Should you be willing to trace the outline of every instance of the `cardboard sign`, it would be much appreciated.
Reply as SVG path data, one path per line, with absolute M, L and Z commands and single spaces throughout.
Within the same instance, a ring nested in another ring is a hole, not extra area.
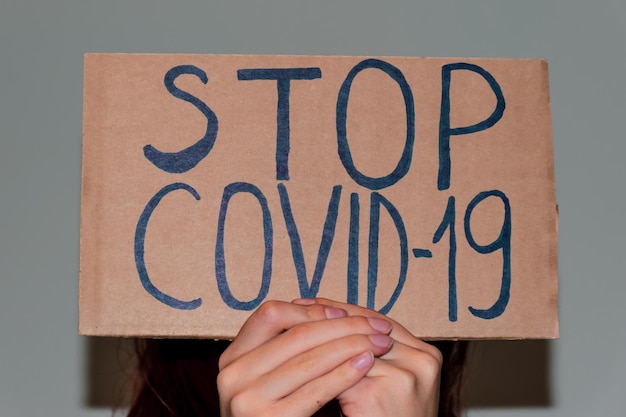
M 81 220 L 80 333 L 90 335 L 232 338 L 250 313 L 265 300 L 320 296 L 374 308 L 399 321 L 417 336 L 429 339 L 486 338 L 557 338 L 557 226 L 547 62 L 541 60 L 334 57 L 88 54 L 85 60 L 82 211 Z

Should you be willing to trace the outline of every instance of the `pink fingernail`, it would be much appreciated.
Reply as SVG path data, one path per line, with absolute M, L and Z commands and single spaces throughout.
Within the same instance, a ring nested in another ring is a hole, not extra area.
M 383 319 L 370 317 L 368 319 L 371 327 L 381 333 L 386 334 L 390 333 L 390 332 L 392 328 L 392 324 L 388 321 Z
M 331 307 L 326 307 L 324 308 L 325 316 L 330 319 L 333 318 L 337 318 L 346 317 L 348 312 L 342 309 Z
M 373 363 L 374 359 L 374 355 L 370 350 L 359 355 L 352 360 L 352 364 L 357 370 L 362 370 L 370 368 Z
M 293 304 L 304 305 L 312 305 L 316 303 L 315 299 L 300 298 L 292 301 Z
M 392 346 L 393 340 L 392 338 L 386 335 L 379 335 L 373 334 L 375 335 L 370 335 L 368 336 L 370 340 L 375 346 L 383 348 L 388 348 Z

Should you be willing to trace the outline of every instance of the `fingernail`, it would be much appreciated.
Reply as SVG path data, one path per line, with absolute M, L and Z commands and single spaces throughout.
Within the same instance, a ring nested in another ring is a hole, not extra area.
M 368 335 L 369 338 L 372 343 L 373 344 L 378 347 L 385 348 L 390 348 L 393 343 L 393 339 L 390 337 L 386 335 Z
M 325 316 L 330 319 L 333 318 L 337 318 L 346 317 L 348 312 L 342 309 L 331 307 L 326 307 L 324 308 Z
M 381 333 L 385 334 L 389 334 L 392 328 L 392 324 L 388 321 L 384 319 L 369 317 L 368 320 L 370 324 L 371 327 Z
M 356 369 L 361 370 L 368 369 L 372 364 L 374 360 L 374 357 L 372 352 L 370 350 L 359 355 L 352 360 L 352 364 Z
M 306 305 L 312 305 L 316 303 L 315 299 L 300 298 L 292 301 L 293 304 Z

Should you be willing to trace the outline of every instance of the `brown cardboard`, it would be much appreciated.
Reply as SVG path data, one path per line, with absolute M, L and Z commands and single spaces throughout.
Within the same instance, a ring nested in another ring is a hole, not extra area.
M 85 57 L 80 288 L 80 333 L 90 335 L 232 338 L 252 309 L 264 300 L 319 296 L 381 308 L 418 336 L 430 339 L 487 338 L 558 338 L 557 223 L 547 62 L 541 60 L 444 58 L 196 55 L 90 54 Z M 176 153 L 190 146 L 191 164 L 157 166 L 143 153 L 148 144 L 158 151 Z M 316 267 L 323 230 L 330 247 L 318 289 L 309 289 Z M 306 271 L 300 288 L 296 268 L 300 246 Z M 507 256 L 510 261 L 510 288 L 501 292 Z M 446 144 L 449 133 L 449 185 L 445 183 Z M 456 280 L 456 299 L 451 291 L 451 270 Z M 407 271 L 400 289 L 403 259 Z M 504 223 L 510 217 L 510 242 Z M 387 304 L 399 289 L 395 305 Z M 352 164 L 343 145 L 348 144 Z

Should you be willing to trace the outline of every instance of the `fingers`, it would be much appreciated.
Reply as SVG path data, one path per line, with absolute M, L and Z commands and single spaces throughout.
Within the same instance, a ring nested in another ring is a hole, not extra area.
M 394 383 L 402 387 L 406 390 L 412 387 L 424 394 L 427 395 L 439 386 L 439 382 L 442 363 L 442 357 L 437 349 L 435 354 L 408 346 L 396 341 L 393 346 L 383 359 L 377 360 L 366 376 L 375 378 L 385 376 L 395 381 Z
M 314 305 L 319 304 L 347 311 L 350 316 L 357 315 L 368 317 L 384 318 L 393 324 L 393 329 L 390 334 L 392 338 L 404 344 L 424 351 L 436 357 L 440 356 L 440 352 L 433 346 L 417 338 L 403 326 L 391 319 L 376 311 L 355 305 L 343 303 L 328 299 L 322 298 L 317 298 L 313 299 L 301 299 L 293 300 L 292 303 L 300 305 Z
M 433 417 L 437 415 L 439 397 L 440 375 L 441 362 L 440 358 L 422 350 L 411 347 L 395 341 L 391 350 L 385 355 L 375 359 L 374 364 L 364 377 L 351 387 L 339 394 L 338 398 L 344 415 L 375 416 L 391 415 L 401 417 Z
M 269 404 L 265 393 L 258 390 L 259 385 L 245 390 L 233 396 L 228 405 L 223 409 L 231 416 L 249 416 L 260 417 L 267 416 L 278 417 L 282 416 L 289 417 L 304 417 L 311 416 L 324 405 L 357 383 L 373 365 L 374 359 L 372 352 L 366 351 L 346 361 L 328 373 L 310 381 L 292 391 L 287 395 L 281 398 L 270 397 Z
M 366 351 L 347 361 L 323 376 L 313 380 L 296 391 L 284 399 L 280 404 L 280 411 L 285 411 L 284 415 L 292 415 L 290 410 L 301 408 L 302 415 L 307 416 L 311 416 L 316 412 L 324 405 L 337 397 L 340 393 L 344 392 L 361 380 L 374 363 L 374 356 L 371 351 Z
M 389 335 L 392 329 L 391 321 L 378 317 L 349 316 L 345 309 L 316 303 L 308 305 L 269 301 L 252 314 L 236 338 L 220 359 L 220 369 L 217 382 L 223 415 L 239 416 L 268 414 L 269 415 L 310 416 L 320 407 L 362 379 L 373 364 L 373 357 L 387 354 L 394 341 Z
M 356 415 L 414 415 L 415 410 L 435 410 L 442 356 L 436 348 L 416 338 L 399 324 L 372 310 L 321 298 L 308 300 L 295 300 L 291 303 L 279 302 L 267 302 L 251 315 L 236 338 L 220 359 L 218 382 L 221 406 L 224 415 L 239 416 L 310 416 L 330 400 L 337 398 Z M 418 415 L 435 415 L 429 412 Z
M 229 372 L 239 375 L 241 383 L 253 380 L 278 368 L 291 359 L 324 344 L 352 335 L 385 335 L 391 331 L 391 324 L 386 320 L 378 318 L 367 318 L 358 316 L 340 318 L 306 322 L 293 327 L 261 345 L 231 361 L 228 365 Z M 383 354 L 387 352 L 373 347 L 370 349 L 376 354 Z M 344 356 L 345 361 L 350 356 Z
M 288 329 L 302 323 L 327 319 L 345 317 L 348 313 L 343 309 L 330 306 L 325 306 L 318 304 L 308 306 L 278 301 L 268 301 L 260 306 L 248 319 L 241 328 L 239 333 L 229 347 L 220 358 L 219 369 L 225 367 L 234 359 L 250 351 Z
M 257 389 L 260 396 L 265 397 L 282 398 L 294 391 L 295 387 L 300 387 L 332 371 L 351 358 L 357 357 L 364 352 L 370 352 L 372 356 L 379 356 L 389 351 L 393 343 L 393 339 L 386 335 L 380 334 L 370 335 L 351 335 L 323 344 L 290 359 L 264 376 Z
M 222 362 L 217 382 L 223 414 L 232 416 L 261 415 L 310 416 L 320 407 L 362 379 L 373 364 L 373 358 L 388 353 L 394 341 L 388 334 L 392 328 L 391 323 L 383 318 L 347 317 L 345 310 L 321 305 L 304 306 L 295 304 L 273 303 L 283 313 L 279 319 L 260 320 L 268 311 L 257 312 L 244 327 L 235 341 L 243 342 L 233 350 L 224 353 L 231 355 Z M 252 341 L 259 341 L 271 337 L 254 347 Z M 290 327 L 285 323 L 297 323 Z M 262 331 L 253 327 L 265 327 Z M 327 318 L 329 314 L 337 318 Z

